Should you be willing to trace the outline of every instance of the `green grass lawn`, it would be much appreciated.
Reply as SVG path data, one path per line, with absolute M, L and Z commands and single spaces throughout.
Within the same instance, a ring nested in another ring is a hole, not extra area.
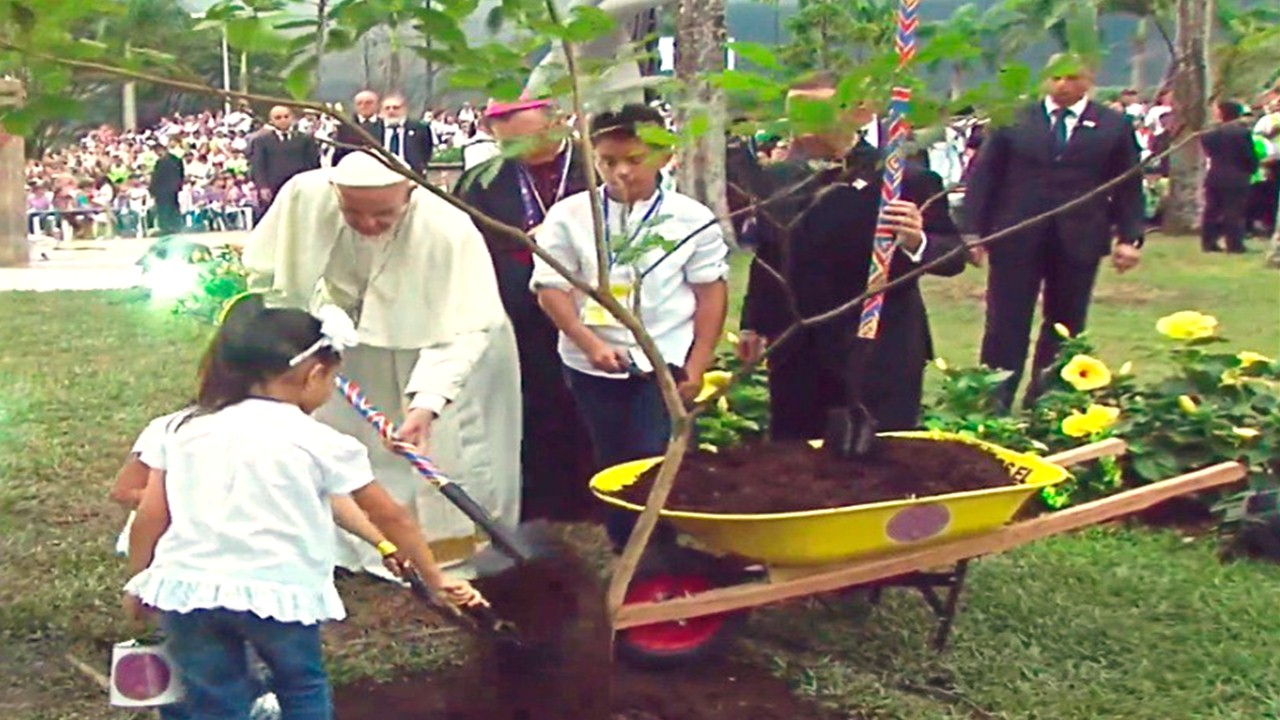
M 918 598 L 894 592 L 873 612 L 852 600 L 795 603 L 758 615 L 749 643 L 802 690 L 871 717 L 928 720 L 940 718 L 1265 718 L 1280 714 L 1279 568 L 1251 563 L 1220 566 L 1207 539 L 1186 543 L 1173 534 L 1113 529 L 1057 538 L 975 564 L 950 652 L 939 657 L 926 650 L 929 618 Z M 65 653 L 99 661 L 109 643 L 129 636 L 117 610 L 124 572 L 111 547 L 124 515 L 104 498 L 130 443 L 148 419 L 182 406 L 193 389 L 195 364 L 207 330 L 150 307 L 135 292 L 0 293 L 0 600 L 0 719 L 129 717 L 108 712 L 99 691 L 65 664 Z M 1091 328 L 1107 361 L 1134 360 L 1140 372 L 1162 343 L 1152 327 L 1159 316 L 1183 308 L 1216 314 L 1236 345 L 1272 354 L 1280 350 L 1280 274 L 1262 268 L 1260 257 L 1201 256 L 1191 241 L 1152 239 L 1142 270 L 1120 279 L 1104 269 Z M 347 678 L 440 661 L 439 640 L 394 624 L 366 633 L 358 606 L 353 631 L 330 639 L 337 677 Z M 953 362 L 973 361 L 981 327 L 981 271 L 971 270 L 958 279 L 929 281 L 927 290 L 939 352 Z M 369 602 L 386 602 L 386 592 L 344 587 Z

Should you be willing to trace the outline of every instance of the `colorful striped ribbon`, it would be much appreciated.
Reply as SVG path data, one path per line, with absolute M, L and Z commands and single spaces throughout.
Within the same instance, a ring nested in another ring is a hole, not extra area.
M 422 476 L 435 484 L 451 482 L 431 460 L 419 453 L 413 444 L 397 440 L 397 429 L 390 419 L 370 403 L 357 383 L 339 374 L 335 379 L 335 384 L 343 396 L 358 413 L 375 428 L 380 436 L 389 442 L 396 453 L 407 459 Z
M 858 338 L 871 340 L 877 338 L 880 318 L 884 300 L 883 287 L 887 284 L 895 247 L 895 235 L 884 226 L 884 212 L 889 203 L 900 198 L 905 161 L 904 152 L 909 129 L 907 114 L 911 98 L 911 88 L 895 87 L 892 92 L 889 114 L 888 142 L 882 183 L 880 213 L 868 275 L 867 290 L 873 293 L 864 301 L 858 329 Z M 916 32 L 918 25 L 918 7 L 920 0 L 901 0 L 897 16 L 898 26 L 895 41 L 899 62 L 899 69 L 905 68 L 914 57 L 916 50 Z

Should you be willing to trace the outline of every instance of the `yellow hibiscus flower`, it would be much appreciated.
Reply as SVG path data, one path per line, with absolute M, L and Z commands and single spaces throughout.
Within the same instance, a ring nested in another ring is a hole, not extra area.
M 732 379 L 733 375 L 727 371 L 718 370 L 706 372 L 703 376 L 702 386 L 696 399 L 697 403 L 705 400 L 717 391 L 729 384 Z
M 1230 368 L 1223 371 L 1220 377 L 1220 386 L 1226 387 L 1229 386 L 1239 386 L 1243 384 L 1241 375 L 1238 369 Z
M 1235 435 L 1246 440 L 1256 438 L 1261 434 L 1259 430 L 1253 428 L 1241 427 L 1234 427 L 1232 431 Z
M 1260 363 L 1265 364 L 1270 364 L 1276 361 L 1271 358 L 1266 356 L 1252 351 L 1243 351 L 1237 354 L 1237 358 L 1240 362 L 1242 368 L 1251 366 L 1251 365 Z
M 1073 357 L 1061 371 L 1061 377 L 1075 389 L 1081 391 L 1090 391 L 1105 387 L 1111 383 L 1112 375 L 1110 371 L 1102 361 L 1090 356 L 1081 354 Z
M 1056 333 L 1063 339 L 1068 339 L 1072 337 L 1069 328 L 1062 323 L 1055 323 L 1053 327 Z
M 1188 414 L 1193 414 L 1198 411 L 1198 406 L 1194 400 L 1188 395 L 1180 395 L 1177 400 L 1179 408 L 1184 412 Z
M 1069 416 L 1063 419 L 1061 426 L 1062 433 L 1073 438 L 1089 437 L 1098 434 L 1115 423 L 1121 411 L 1116 407 L 1092 404 L 1082 413 L 1075 411 Z
M 1218 323 L 1215 317 L 1194 311 L 1180 311 L 1159 319 L 1156 325 L 1157 331 L 1171 338 L 1181 340 L 1195 340 L 1214 336 Z
M 948 370 L 949 366 L 947 362 L 942 357 L 938 357 L 934 359 L 933 363 L 937 369 L 944 372 Z

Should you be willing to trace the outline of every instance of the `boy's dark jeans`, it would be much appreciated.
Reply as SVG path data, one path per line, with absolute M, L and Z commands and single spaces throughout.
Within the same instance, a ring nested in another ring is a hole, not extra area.
M 599 470 L 625 462 L 663 455 L 671 433 L 671 426 L 657 382 L 651 378 L 634 377 L 623 379 L 601 377 L 566 368 L 565 373 L 567 383 L 579 408 L 592 441 L 595 461 Z M 628 510 L 610 509 L 605 521 L 606 531 L 617 550 L 625 545 L 637 518 L 636 514 Z M 660 524 L 653 537 L 654 543 L 674 543 L 675 534 L 669 525 Z

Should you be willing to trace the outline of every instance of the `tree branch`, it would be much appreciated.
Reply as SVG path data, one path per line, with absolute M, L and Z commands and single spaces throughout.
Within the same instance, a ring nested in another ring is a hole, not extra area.
M 1142 172 L 1146 164 L 1141 162 L 1125 172 L 1087 192 L 1059 206 L 969 243 L 964 243 L 939 257 L 891 280 L 878 290 L 869 290 L 832 310 L 798 320 L 773 339 L 764 353 L 743 363 L 733 375 L 730 381 L 695 406 L 690 413 L 695 416 L 702 414 L 743 377 L 747 375 L 765 359 L 799 332 L 817 325 L 829 322 L 859 309 L 868 297 L 879 292 L 885 293 L 914 280 L 962 254 L 998 241 L 1081 205 L 1119 185 L 1133 176 Z M 1163 159 L 1213 129 L 1205 128 L 1183 137 L 1163 152 L 1148 159 L 1147 163 Z M 773 274 L 781 275 L 773 269 Z

